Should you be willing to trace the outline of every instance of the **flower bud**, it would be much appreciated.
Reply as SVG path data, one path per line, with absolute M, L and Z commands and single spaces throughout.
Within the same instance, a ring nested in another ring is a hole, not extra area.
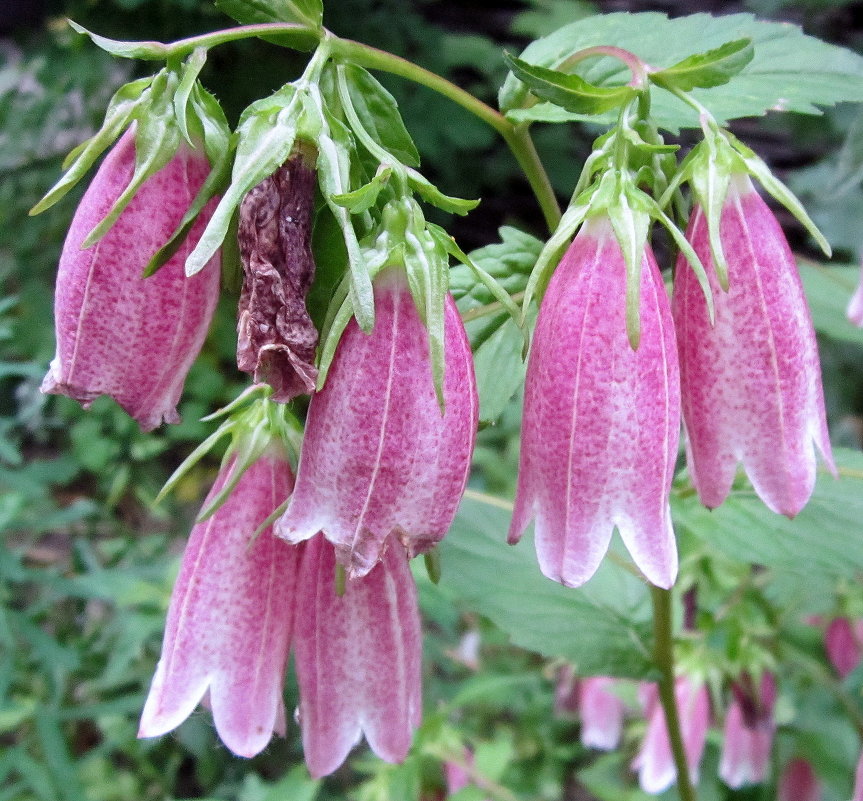
M 285 668 L 290 646 L 295 597 L 294 588 L 299 550 L 274 537 L 269 526 L 252 541 L 255 531 L 292 490 L 291 469 L 282 455 L 269 450 L 246 470 L 230 497 L 210 518 L 193 527 L 169 607 L 162 652 L 141 719 L 139 737 L 156 737 L 175 728 L 188 717 L 198 703 L 208 699 L 218 734 L 227 747 L 238 756 L 252 757 L 265 748 L 273 733 L 285 734 L 285 710 L 282 696 Z M 219 493 L 234 466 L 233 461 L 222 470 L 207 500 Z
M 269 383 L 273 388 L 272 400 L 284 403 L 300 394 L 314 392 L 317 373 L 314 364 L 318 333 L 307 311 L 305 301 L 316 271 L 311 248 L 312 219 L 316 181 L 313 166 L 309 165 L 303 153 L 294 156 L 246 195 L 240 207 L 238 237 L 244 276 L 239 304 L 237 361 L 239 369 L 252 374 L 256 382 Z
M 343 595 L 336 594 L 336 564 L 334 548 L 320 535 L 306 544 L 297 589 L 298 603 L 294 644 L 300 699 L 299 717 L 307 766 L 314 777 L 322 777 L 337 769 L 364 733 L 373 751 L 385 761 L 398 762 L 404 760 L 421 717 L 421 631 L 415 586 L 403 548 L 393 542 L 384 552 L 381 561 L 364 577 L 346 581 Z
M 806 505 L 814 486 L 816 470 L 815 443 L 831 470 L 835 472 L 826 425 L 818 352 L 812 323 L 792 253 L 776 219 L 747 176 L 733 176 L 722 211 L 719 234 L 728 266 L 729 291 L 720 290 L 711 255 L 706 217 L 700 207 L 695 207 L 686 236 L 706 267 L 714 299 L 715 325 L 710 324 L 705 300 L 693 274 L 679 257 L 676 270 L 673 309 L 681 367 L 681 386 L 689 468 L 701 501 L 711 509 L 722 504 L 730 490 L 738 462 L 742 464 L 759 496 L 771 510 L 793 517 Z
M 807 760 L 798 757 L 793 759 L 786 764 L 779 781 L 777 792 L 777 801 L 821 801 L 822 795 L 821 788 L 811 764 Z
M 846 617 L 838 617 L 831 620 L 826 629 L 824 636 L 824 644 L 829 660 L 841 678 L 845 678 L 859 665 L 863 651 L 863 620 L 853 621 Z
M 349 322 L 336 350 L 325 386 L 311 400 L 295 489 L 285 514 L 276 524 L 276 534 L 292 542 L 306 540 L 320 531 L 334 544 L 339 562 L 349 568 L 352 577 L 366 575 L 378 560 L 391 533 L 395 533 L 411 556 L 426 551 L 443 538 L 452 523 L 467 480 L 478 420 L 478 401 L 470 347 L 453 298 L 446 297 L 444 349 L 445 371 L 443 390 L 446 411 L 442 414 L 434 392 L 426 330 L 419 316 L 402 269 L 390 268 L 375 278 L 375 324 L 371 334 L 364 334 L 353 319 Z
M 551 279 L 541 305 L 527 369 L 518 486 L 508 541 L 517 541 L 533 517 L 540 568 L 546 576 L 567 585 L 580 586 L 598 569 L 616 525 L 637 566 L 652 583 L 670 588 L 676 576 L 677 556 L 668 503 L 679 437 L 679 388 L 675 337 L 667 295 L 649 245 L 645 245 L 640 281 L 640 344 L 635 351 L 628 341 L 626 325 L 626 264 L 608 217 L 598 216 L 582 227 Z
M 766 781 L 776 724 L 773 715 L 776 696 L 775 680 L 770 672 L 764 674 L 756 697 L 750 677 L 746 676 L 746 680 L 735 684 L 733 688 L 734 696 L 726 716 L 722 754 L 719 769 L 719 776 L 729 787 L 737 789 L 747 784 L 756 784 Z
M 55 295 L 56 353 L 41 387 L 44 393 L 67 395 L 87 407 L 99 395 L 109 395 L 148 432 L 163 422 L 180 422 L 176 409 L 186 376 L 202 345 L 220 292 L 218 257 L 214 257 L 200 274 L 187 279 L 184 272 L 185 258 L 196 243 L 212 211 L 212 204 L 204 209 L 178 252 L 151 277 L 141 278 L 151 256 L 169 240 L 209 172 L 209 164 L 203 153 L 182 147 L 169 163 L 145 182 L 106 234 L 92 248 L 80 249 L 86 236 L 103 218 L 131 180 L 135 162 L 134 132 L 128 130 L 107 156 L 76 210 L 61 254 Z

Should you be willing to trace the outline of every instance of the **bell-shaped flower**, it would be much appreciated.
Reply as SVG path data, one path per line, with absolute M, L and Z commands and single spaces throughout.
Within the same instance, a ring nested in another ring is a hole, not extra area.
M 621 247 L 606 215 L 591 218 L 581 229 L 551 278 L 540 308 L 527 369 L 518 486 L 508 541 L 515 542 L 534 517 L 539 565 L 545 576 L 570 586 L 583 585 L 597 570 L 616 526 L 636 564 L 652 583 L 668 589 L 676 577 L 677 555 L 669 508 L 669 496 L 679 438 L 679 382 L 674 330 L 664 285 L 649 245 L 645 245 L 640 282 L 640 344 L 634 350 L 626 336 L 626 267 Z
M 797 757 L 789 761 L 784 768 L 780 777 L 777 790 L 777 801 L 821 801 L 822 796 L 821 787 L 810 762 L 802 758 Z
M 276 538 L 269 526 L 253 540 L 256 530 L 290 493 L 293 479 L 289 465 L 280 453 L 269 450 L 248 468 L 229 497 L 208 520 L 194 525 L 171 599 L 161 656 L 141 718 L 139 737 L 153 737 L 169 732 L 185 720 L 200 701 L 210 705 L 217 733 L 228 748 L 239 756 L 251 757 L 264 749 L 274 733 L 285 734 L 285 713 L 282 692 L 292 630 L 297 563 L 300 550 Z M 233 464 L 231 460 L 218 478 L 207 499 L 214 497 L 228 479 Z
M 676 781 L 677 775 L 664 713 L 656 684 L 647 684 L 642 691 L 642 704 L 648 725 L 644 740 L 632 766 L 639 774 L 639 782 L 643 791 L 652 794 L 658 794 L 666 790 Z M 710 722 L 710 702 L 707 688 L 704 683 L 682 675 L 675 681 L 675 695 L 685 755 L 691 781 L 697 785 L 700 763 Z
M 859 664 L 863 653 L 863 620 L 853 621 L 846 617 L 836 617 L 831 620 L 826 629 L 824 636 L 824 644 L 829 660 L 841 678 L 847 677 Z
M 753 691 L 751 680 L 737 683 L 732 687 L 734 696 L 726 715 L 723 746 L 718 775 L 729 787 L 737 789 L 747 784 L 756 784 L 766 781 L 776 725 L 773 714 L 776 697 L 775 681 L 772 674 L 764 672 L 757 695 Z
M 732 177 L 721 214 L 719 235 L 728 268 L 729 291 L 720 288 L 711 254 L 706 214 L 696 205 L 686 236 L 707 270 L 715 308 L 715 325 L 711 325 L 702 291 L 682 256 L 678 261 L 675 279 L 673 309 L 680 357 L 682 398 L 690 473 L 702 503 L 711 508 L 721 505 L 730 490 L 738 462 L 742 464 L 759 496 L 771 510 L 793 517 L 808 501 L 816 479 L 816 443 L 830 469 L 834 470 L 825 417 L 818 351 L 812 322 L 793 256 L 776 218 L 744 174 Z
M 333 546 L 321 535 L 306 543 L 298 584 L 294 640 L 295 662 L 300 695 L 299 715 L 306 763 L 312 775 L 319 778 L 336 770 L 364 733 L 374 753 L 388 762 L 404 760 L 421 717 L 421 631 L 416 590 L 403 547 L 391 541 L 377 564 L 365 577 L 346 580 L 342 595 L 336 590 L 336 561 Z
M 352 318 L 338 343 L 325 386 L 312 397 L 298 470 L 296 488 L 283 517 L 276 523 L 276 534 L 291 542 L 306 540 L 321 531 L 334 546 L 339 560 L 353 577 L 366 575 L 380 558 L 387 537 L 394 532 L 412 556 L 427 550 L 444 537 L 455 515 L 468 475 L 478 419 L 478 401 L 470 347 L 454 301 L 448 294 L 445 303 L 443 415 L 435 394 L 426 332 L 401 269 L 389 267 L 375 279 L 375 324 L 371 333 L 366 335 Z
M 583 678 L 579 685 L 579 706 L 581 714 L 581 727 L 580 738 L 583 745 L 601 750 L 614 750 L 620 742 L 623 727 L 624 707 L 622 699 L 614 691 L 615 678 L 602 676 Z
M 61 254 L 55 294 L 56 354 L 42 385 L 42 392 L 67 395 L 87 406 L 100 395 L 111 395 L 147 432 L 163 422 L 180 422 L 176 409 L 188 371 L 201 349 L 218 299 L 220 275 L 217 256 L 196 277 L 185 278 L 184 260 L 197 241 L 213 209 L 205 207 L 179 251 L 150 278 L 141 275 L 154 253 L 167 242 L 185 214 L 209 172 L 209 163 L 203 153 L 182 146 L 169 163 L 144 183 L 111 228 L 96 244 L 82 251 L 84 238 L 106 215 L 132 178 L 135 162 L 134 132 L 130 129 L 107 155 L 76 211 Z

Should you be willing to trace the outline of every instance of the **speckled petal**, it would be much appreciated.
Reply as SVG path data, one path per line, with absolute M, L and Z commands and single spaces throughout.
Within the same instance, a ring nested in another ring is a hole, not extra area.
M 264 455 L 247 470 L 226 502 L 206 521 L 193 528 L 171 599 L 161 657 L 141 719 L 139 737 L 154 737 L 165 733 L 180 725 L 207 693 L 216 729 L 225 745 L 238 756 L 252 757 L 265 748 L 274 731 L 284 733 L 283 679 L 291 640 L 298 550 L 273 536 L 271 528 L 266 528 L 250 546 L 250 540 L 259 525 L 289 494 L 293 480 L 288 463 L 278 455 Z M 227 480 L 227 469 L 220 476 L 208 497 L 213 497 Z
M 793 256 L 777 221 L 746 176 L 737 176 L 731 183 L 721 219 L 720 234 L 729 269 L 729 292 L 720 290 L 710 255 L 706 219 L 700 208 L 695 209 L 686 235 L 707 269 L 715 303 L 715 326 L 710 325 L 704 298 L 693 273 L 682 258 L 678 260 L 674 294 L 674 317 L 678 335 L 684 420 L 688 436 L 687 451 L 691 477 L 703 503 L 711 509 L 723 503 L 730 489 L 738 462 L 742 463 L 759 496 L 771 510 L 793 517 L 806 504 L 814 487 L 816 470 L 815 443 L 834 472 L 826 424 L 817 345 L 811 319 Z
M 335 550 L 321 535 L 307 542 L 297 592 L 302 601 L 297 607 L 294 642 L 297 676 L 300 692 L 300 718 L 306 762 L 312 775 L 319 778 L 336 770 L 364 733 L 373 751 L 384 760 L 397 763 L 405 758 L 421 715 L 421 634 L 416 591 L 404 551 L 397 542 L 392 542 L 380 561 L 365 577 L 348 580 L 342 597 L 335 594 Z
M 647 246 L 641 276 L 640 318 L 642 335 L 637 351 L 628 343 L 625 320 L 625 267 L 621 250 L 607 218 L 596 218 L 583 227 L 556 270 L 546 292 L 535 329 L 526 380 L 518 486 L 509 540 L 514 543 L 534 517 L 539 565 L 546 576 L 570 586 L 580 586 L 594 574 L 606 551 L 615 525 L 638 567 L 653 584 L 669 588 L 676 577 L 677 556 L 669 509 L 669 495 L 679 437 L 679 383 L 674 331 L 667 297 L 654 257 Z
M 468 477 L 478 418 L 478 402 L 470 347 L 453 299 L 447 295 L 445 311 L 445 415 L 441 414 L 434 392 L 426 332 L 409 292 L 403 270 L 389 268 L 375 280 L 376 323 L 370 336 L 363 333 L 354 319 L 348 324 L 336 351 L 325 386 L 312 397 L 298 471 L 296 489 L 284 516 L 276 524 L 276 534 L 294 543 L 309 538 L 321 530 L 335 546 L 339 560 L 355 577 L 367 574 L 378 561 L 387 538 L 394 532 L 412 555 L 423 552 L 442 539 L 452 523 Z
M 108 154 L 75 212 L 61 255 L 55 297 L 57 351 L 42 385 L 42 392 L 67 395 L 87 406 L 99 395 L 111 395 L 147 432 L 163 422 L 180 422 L 176 409 L 187 374 L 204 341 L 219 294 L 219 267 L 217 255 L 195 278 L 185 278 L 184 260 L 196 243 L 212 211 L 213 201 L 202 213 L 178 252 L 151 278 L 140 277 L 151 256 L 169 239 L 210 170 L 205 156 L 183 147 L 165 167 L 146 181 L 106 235 L 91 248 L 80 250 L 85 236 L 102 219 L 132 178 L 135 158 L 134 133 L 129 130 Z

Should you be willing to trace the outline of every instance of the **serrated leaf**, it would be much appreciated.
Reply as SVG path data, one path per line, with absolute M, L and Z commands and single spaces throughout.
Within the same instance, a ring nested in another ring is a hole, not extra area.
M 720 123 L 736 118 L 760 115 L 771 109 L 817 114 L 820 108 L 841 102 L 863 102 L 863 56 L 806 35 L 794 25 L 756 20 L 750 13 L 715 17 L 705 13 L 671 19 L 655 11 L 635 14 L 619 13 L 591 17 L 570 24 L 528 46 L 521 56 L 523 60 L 542 67 L 553 68 L 577 51 L 601 45 L 613 45 L 629 50 L 656 70 L 672 66 L 700 51 L 713 49 L 743 37 L 751 39 L 755 53 L 751 62 L 729 82 L 721 86 L 694 89 L 692 95 L 710 110 Z M 581 119 L 580 115 L 569 113 L 545 102 L 522 110 L 529 90 L 513 76 L 508 77 L 499 96 L 500 107 L 514 121 L 546 120 L 557 121 Z M 667 92 L 657 87 L 651 90 L 651 112 L 660 128 L 674 132 L 687 127 L 699 127 L 698 113 Z M 629 70 L 621 63 L 606 57 L 579 64 L 579 74 L 587 81 L 599 86 L 620 85 L 628 80 Z
M 420 162 L 418 151 L 404 124 L 395 99 L 369 72 L 361 67 L 349 64 L 342 67 L 347 83 L 352 105 L 364 128 L 380 145 L 404 164 L 411 167 L 418 167 Z
M 650 74 L 650 80 L 660 85 L 671 87 L 687 92 L 695 88 L 709 88 L 725 84 L 741 71 L 754 58 L 754 48 L 750 38 L 729 42 L 708 52 L 691 56 L 666 69 Z
M 288 22 L 296 22 L 318 28 L 322 22 L 323 9 L 322 0 L 216 0 L 216 7 L 243 25 L 267 23 Z
M 651 675 L 650 608 L 644 583 L 607 558 L 595 576 L 583 587 L 577 590 L 566 588 L 544 577 L 537 566 L 532 535 L 527 535 L 515 546 L 504 545 L 512 509 L 507 502 L 468 490 L 449 534 L 440 545 L 442 564 L 441 586 L 452 593 L 464 607 L 486 616 L 511 637 L 513 643 L 550 657 L 563 657 L 574 662 L 580 675 L 610 675 L 643 679 Z
M 169 48 L 164 44 L 154 41 L 129 42 L 113 40 L 94 33 L 71 20 L 68 20 L 69 25 L 78 33 L 89 37 L 98 47 L 115 56 L 126 58 L 132 58 L 146 60 L 165 60 L 169 53 Z
M 595 115 L 620 107 L 635 96 L 636 90 L 629 86 L 600 87 L 586 81 L 578 75 L 559 72 L 532 64 L 504 53 L 504 60 L 517 78 L 526 84 L 533 94 L 570 112 L 585 115 Z

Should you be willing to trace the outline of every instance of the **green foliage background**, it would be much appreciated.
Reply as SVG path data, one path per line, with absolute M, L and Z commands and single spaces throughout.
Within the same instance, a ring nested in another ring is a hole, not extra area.
M 65 28 L 64 15 L 111 38 L 168 40 L 226 25 L 227 19 L 201 0 L 55 0 L 33 25 L 8 30 L 0 48 L 0 528 L 5 540 L 0 565 L 0 800 L 271 799 L 353 798 L 363 801 L 443 797 L 440 758 L 460 759 L 469 743 L 488 788 L 461 791 L 457 799 L 621 799 L 635 742 L 598 761 L 579 745 L 575 723 L 552 715 L 555 670 L 562 658 L 578 659 L 583 671 L 648 676 L 649 612 L 640 583 L 605 567 L 584 593 L 574 594 L 540 578 L 528 541 L 510 551 L 502 545 L 508 512 L 481 494 L 512 497 L 517 456 L 519 356 L 494 324 L 474 323 L 480 381 L 486 383 L 483 418 L 499 420 L 480 433 L 471 496 L 442 552 L 444 579 L 437 587 L 417 571 L 426 623 L 425 720 L 412 755 L 402 767 L 387 766 L 362 754 L 322 785 L 307 779 L 296 727 L 250 763 L 234 758 L 219 745 L 206 713 L 196 714 L 173 735 L 151 742 L 135 740 L 137 719 L 157 657 L 168 596 L 191 519 L 216 471 L 214 461 L 196 467 L 169 501 L 156 508 L 151 502 L 171 469 L 212 429 L 198 419 L 233 398 L 246 383 L 235 367 L 235 299 L 225 296 L 204 352 L 190 374 L 181 408 L 183 423 L 146 436 L 111 402 L 102 398 L 86 413 L 68 399 L 42 396 L 37 389 L 53 352 L 52 290 L 58 252 L 81 189 L 50 212 L 32 220 L 25 213 L 57 177 L 62 156 L 94 129 L 113 90 L 139 67 L 117 62 Z M 324 22 L 336 32 L 400 54 L 449 77 L 492 104 L 505 74 L 501 49 L 518 52 L 528 40 L 595 9 L 569 0 L 534 0 L 465 8 L 457 3 L 386 0 L 330 0 Z M 442 218 L 465 249 L 493 244 L 479 255 L 493 268 L 501 224 L 543 237 L 541 217 L 511 156 L 483 124 L 428 91 L 383 79 L 397 98 L 428 172 L 443 191 L 484 201 L 465 221 Z M 829 611 L 837 581 L 859 582 L 863 555 L 842 545 L 850 530 L 859 534 L 860 500 L 827 485 L 801 528 L 782 529 L 750 558 L 746 533 L 759 511 L 738 498 L 712 517 L 681 496 L 677 510 L 681 537 L 702 538 L 712 556 L 773 565 L 779 602 L 792 603 L 801 560 L 816 549 L 815 571 L 806 570 L 809 604 L 784 621 L 802 653 L 821 658 L 816 634 L 795 622 L 805 613 Z M 863 245 L 863 119 L 853 107 L 840 107 L 816 119 L 781 115 L 739 122 L 733 128 L 792 184 L 847 265 Z M 843 308 L 857 277 L 856 268 L 804 266 L 804 277 L 822 340 L 826 391 L 835 442 L 859 450 L 863 426 L 863 335 L 844 321 Z M 817 760 L 830 799 L 850 795 L 849 770 L 857 755 L 856 735 L 817 680 L 804 673 L 793 684 L 795 738 L 779 741 L 782 754 L 800 751 Z M 304 60 L 288 51 L 244 41 L 213 52 L 202 77 L 235 121 L 242 107 L 297 75 Z M 847 23 L 850 4 L 753 0 L 743 10 L 803 23 L 807 31 L 860 49 L 863 33 Z M 539 148 L 560 197 L 571 191 L 592 136 L 588 131 L 547 127 L 535 130 Z M 703 799 L 732 797 L 714 778 L 718 750 L 713 744 L 704 770 Z M 480 632 L 482 669 L 479 673 L 457 651 L 465 632 Z M 791 220 L 784 220 L 799 251 L 815 256 Z M 846 472 L 863 474 L 860 455 L 844 454 Z M 845 690 L 858 695 L 863 676 L 852 675 Z M 296 705 L 292 680 L 287 681 L 288 707 Z M 530 251 L 530 236 L 508 232 Z M 769 798 L 755 791 L 733 797 Z

